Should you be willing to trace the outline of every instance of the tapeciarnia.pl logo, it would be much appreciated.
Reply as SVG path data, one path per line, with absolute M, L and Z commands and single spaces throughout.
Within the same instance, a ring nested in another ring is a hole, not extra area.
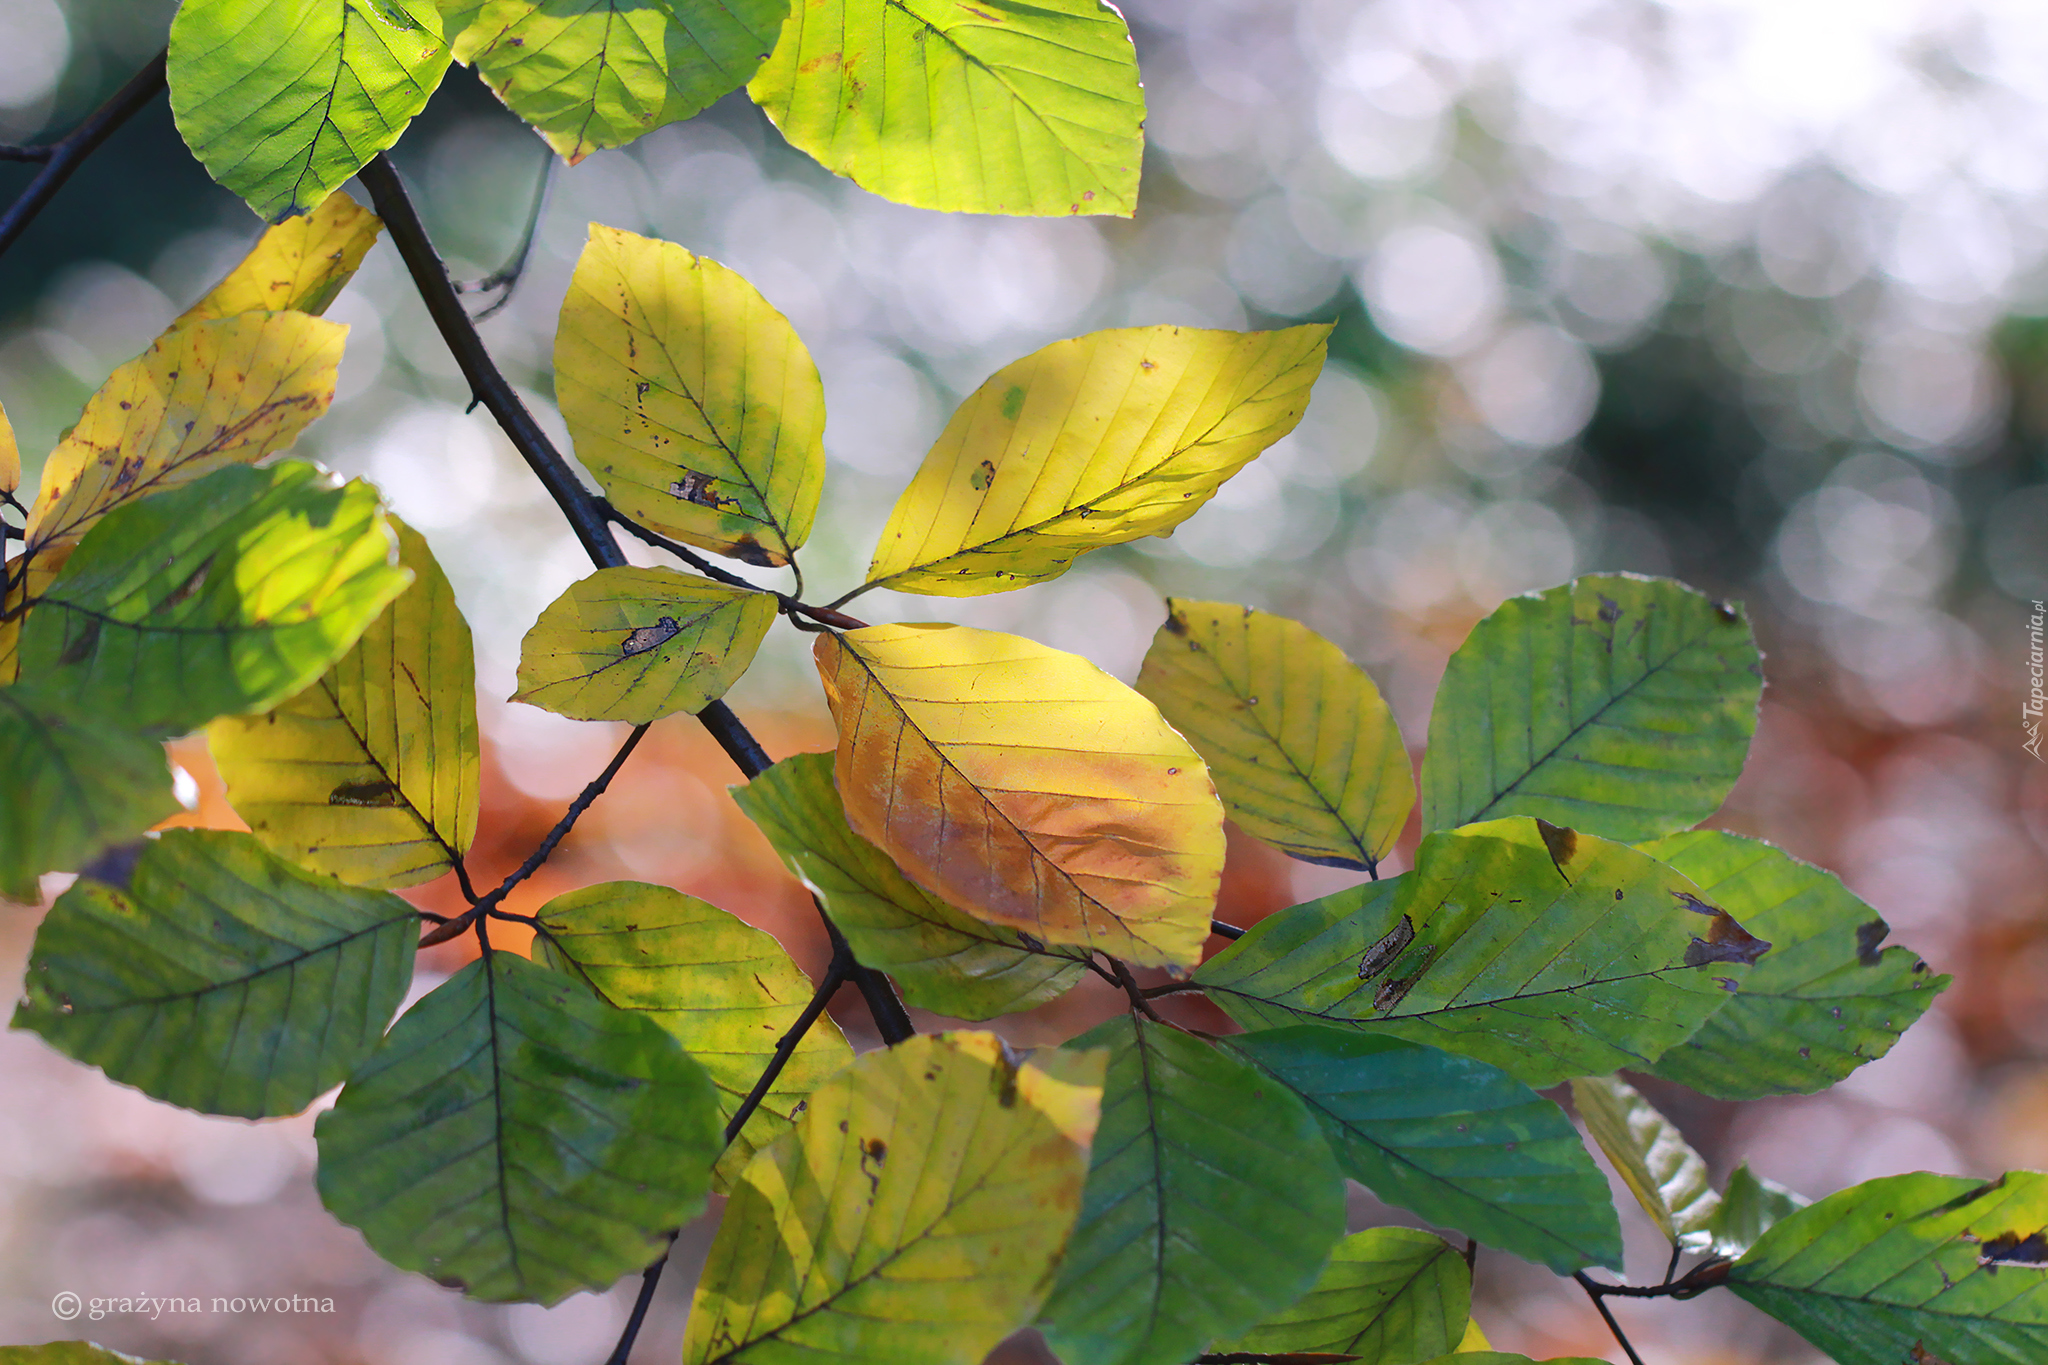
M 2029 678 L 2029 691 L 2023 706 L 2023 726 L 2028 737 L 2022 748 L 2038 760 L 2045 761 L 2042 750 L 2044 706 L 2048 706 L 2048 689 L 2044 689 L 2044 676 L 2048 676 L 2048 668 L 2044 668 L 2044 621 L 2048 621 L 2048 605 L 2036 599 L 2032 604 L 2033 611 L 2029 618 L 2027 667 Z

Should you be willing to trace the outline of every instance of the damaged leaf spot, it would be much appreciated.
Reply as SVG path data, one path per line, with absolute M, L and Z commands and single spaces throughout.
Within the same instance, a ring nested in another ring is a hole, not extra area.
M 984 459 L 975 467 L 970 476 L 970 483 L 975 491 L 985 491 L 991 484 L 995 475 L 995 466 L 991 461 Z
M 1601 622 L 1611 625 L 1619 619 L 1622 613 L 1619 604 L 1613 600 L 1603 595 L 1600 599 L 1600 606 L 1598 610 L 1598 617 Z
M 1013 421 L 1020 415 L 1026 396 L 1024 388 L 1013 384 L 1007 391 L 1004 397 L 1001 410 L 1004 419 Z
M 697 505 L 723 511 L 739 508 L 737 499 L 721 497 L 716 490 L 715 481 L 712 477 L 696 471 L 685 471 L 681 478 L 671 483 L 666 490 L 672 497 Z
M 1878 966 L 1881 960 L 1880 946 L 1889 933 L 1889 925 L 1880 918 L 1861 925 L 1857 929 L 1858 961 L 1865 966 Z
M 2048 1267 L 2048 1228 L 2023 1236 L 2015 1232 L 2008 1232 L 1982 1243 L 1978 1258 L 1978 1265 L 1993 1275 L 2001 1267 L 2015 1266 L 2037 1268 Z
M 1359 962 L 1357 974 L 1361 980 L 1369 980 L 1388 969 L 1394 961 L 1414 940 L 1416 932 L 1410 917 L 1404 914 L 1395 928 L 1368 949 Z
M 1735 605 L 1726 601 L 1717 600 L 1712 603 L 1712 609 L 1719 620 L 1725 623 L 1731 624 L 1739 622 L 1741 618 L 1739 611 Z
M 330 806 L 393 808 L 404 804 L 398 785 L 388 780 L 378 780 L 344 783 L 334 787 L 327 800 Z
M 673 617 L 662 615 L 654 625 L 638 627 L 630 632 L 621 643 L 622 655 L 628 657 L 649 651 L 659 647 L 680 632 L 680 627 Z
M 1565 868 L 1571 862 L 1577 850 L 1577 836 L 1574 830 L 1554 825 L 1538 818 L 1535 822 L 1548 852 L 1561 877 L 1569 884 L 1571 879 Z
M 1684 953 L 1684 963 L 1688 968 L 1719 962 L 1754 964 L 1772 945 L 1752 935 L 1724 911 L 1686 892 L 1674 890 L 1673 894 L 1687 909 L 1710 918 L 1712 922 L 1705 939 L 1694 937 Z
M 735 539 L 729 552 L 743 562 L 759 567 L 778 567 L 781 562 L 763 547 L 752 534 L 743 534 Z M 738 507 L 735 501 L 731 506 Z

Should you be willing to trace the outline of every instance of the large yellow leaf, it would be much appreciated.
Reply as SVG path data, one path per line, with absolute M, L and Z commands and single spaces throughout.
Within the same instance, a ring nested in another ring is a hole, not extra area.
M 1297 425 L 1323 362 L 1329 325 L 1319 324 L 1248 334 L 1168 326 L 1103 331 L 1050 345 L 1002 369 L 959 407 L 896 505 L 881 537 L 866 585 L 934 595 L 981 595 L 1056 577 L 1085 551 L 1169 532 L 1204 504 L 1224 480 Z
M 390 517 L 399 541 L 400 563 L 413 571 L 413 582 L 324 677 L 267 714 L 222 716 L 207 727 L 208 742 L 234 808 L 266 846 L 283 857 L 358 885 L 393 888 L 418 884 L 446 872 L 474 839 L 478 813 L 480 757 L 471 637 L 445 576 L 419 533 Z
M 382 221 L 338 189 L 310 214 L 295 217 L 267 229 L 251 252 L 207 295 L 178 318 L 174 327 L 255 311 L 291 310 L 319 316 L 353 275 L 380 232 Z
M 835 775 L 850 825 L 940 898 L 982 920 L 1021 929 L 1048 944 L 1076 944 L 1145 965 L 1193 966 L 1207 935 L 1224 857 L 1221 806 L 1202 759 L 1144 698 L 1083 659 L 1015 636 L 951 625 L 870 626 L 844 635 L 820 635 L 814 652 L 840 736 Z
M 811 530 L 824 475 L 822 389 L 814 363 L 790 324 L 740 275 L 678 246 L 593 223 L 562 309 L 555 352 L 557 396 L 579 456 L 621 512 L 650 527 L 702 548 L 764 566 L 783 565 Z
M 12 496 L 19 487 L 21 478 L 21 465 L 17 441 L 10 421 L 7 416 L 4 405 L 0 405 L 0 494 Z
M 1018 1059 L 991 1033 L 925 1035 L 862 1058 L 816 1091 L 794 1130 L 763 1150 L 745 1169 L 709 1253 L 685 1328 L 684 1365 L 805 1361 L 813 1365 L 976 1365 L 1003 1337 L 1032 1320 L 1078 1211 L 1100 1096 L 1104 1054 L 1054 1055 L 1056 1070 Z

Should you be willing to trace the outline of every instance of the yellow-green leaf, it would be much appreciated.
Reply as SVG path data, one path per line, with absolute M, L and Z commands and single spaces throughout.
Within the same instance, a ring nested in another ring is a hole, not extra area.
M 1211 1348 L 1214 1354 L 1320 1352 L 1357 1356 L 1376 1365 L 1410 1365 L 1460 1348 L 1469 1320 L 1471 1275 L 1462 1255 L 1441 1237 L 1412 1228 L 1377 1226 L 1339 1241 L 1317 1283 L 1303 1298 L 1244 1335 Z
M 555 352 L 557 397 L 580 457 L 621 512 L 650 527 L 704 549 L 765 566 L 782 565 L 809 535 L 823 484 L 824 400 L 816 367 L 788 321 L 736 272 L 672 244 L 593 224 L 562 309 Z
M 358 885 L 391 888 L 415 885 L 445 873 L 473 841 L 478 815 L 480 755 L 471 635 L 446 578 L 423 538 L 393 517 L 401 565 L 413 571 L 413 582 L 318 682 L 265 714 L 221 717 L 207 727 L 208 743 L 235 810 L 272 852 Z
M 575 584 L 545 610 L 523 641 L 514 698 L 575 719 L 646 723 L 680 711 L 697 712 L 724 693 L 746 669 L 777 612 L 776 599 L 767 593 L 729 586 L 664 567 L 604 567 Z
M 1102 1053 L 1085 1070 L 1064 1057 L 1058 1073 L 1019 1059 L 992 1033 L 955 1033 L 917 1037 L 888 1050 L 869 1053 L 816 1091 L 794 1130 L 763 1150 L 745 1169 L 711 1248 L 685 1328 L 684 1365 L 891 1362 L 895 1365 L 977 1365 L 1001 1339 L 1030 1321 L 1044 1296 L 1078 1210 L 1100 1095 Z
M 0 494 L 13 495 L 19 487 L 22 470 L 16 437 L 3 405 L 0 405 Z
M 1169 326 L 1109 330 L 1054 343 L 1002 369 L 958 408 L 890 516 L 869 572 L 867 586 L 946 596 L 982 595 L 1056 577 L 1087 551 L 1170 531 L 1201 507 L 1224 481 L 1297 425 L 1324 359 L 1329 325 L 1317 324 L 1250 334 Z
M 144 1362 L 139 1358 L 111 1351 L 89 1342 L 73 1340 L 54 1342 L 42 1345 L 0 1347 L 0 1365 L 172 1365 L 172 1362 Z
M 612 881 L 556 897 L 540 911 L 539 954 L 547 964 L 587 982 L 602 999 L 619 1008 L 645 1013 L 679 1042 L 716 1086 L 721 1122 L 729 1122 L 762 1073 L 779 1042 L 812 998 L 813 984 L 773 937 L 711 904 L 661 885 Z M 750 1120 L 729 1146 L 717 1169 L 722 1188 L 756 1151 L 790 1127 L 793 1115 L 819 1084 L 854 1060 L 850 1045 L 828 1015 L 812 1025 Z
M 255 311 L 295 311 L 319 316 L 354 274 L 382 228 L 382 221 L 338 189 L 308 215 L 291 218 L 266 230 L 250 253 L 212 290 L 177 319 L 174 328 Z
M 1021 929 L 1043 942 L 1099 949 L 1139 965 L 1193 966 L 1207 936 L 1223 860 L 1222 808 L 1201 758 L 1143 697 L 1081 658 L 1015 636 L 948 624 L 877 626 L 819 638 L 814 651 L 839 733 L 835 778 L 853 829 L 888 853 L 909 876 L 951 904 L 988 923 Z
M 1373 870 L 1393 845 L 1415 803 L 1415 781 L 1397 724 L 1370 677 L 1333 644 L 1297 621 L 1230 604 L 1168 599 L 1168 619 L 1155 636 L 1136 685 L 1204 756 L 1229 814 L 1246 831 L 1309 863 Z
M 1708 1247 L 1720 1199 L 1710 1183 L 1706 1162 L 1686 1141 L 1679 1129 L 1632 1087 L 1613 1076 L 1573 1078 L 1570 1082 L 1574 1103 L 1587 1128 L 1646 1212 L 1672 1244 L 1694 1252 Z

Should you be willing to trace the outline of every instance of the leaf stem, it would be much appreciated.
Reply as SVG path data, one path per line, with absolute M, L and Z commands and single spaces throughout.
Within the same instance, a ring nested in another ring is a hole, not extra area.
M 1604 1303 L 1603 1286 L 1599 1286 L 1582 1271 L 1574 1272 L 1574 1277 L 1586 1291 L 1594 1305 L 1627 1356 L 1632 1365 L 1645 1365 L 1642 1359 L 1611 1312 Z
M 166 87 L 167 52 L 161 52 L 132 77 L 118 91 L 62 139 L 42 147 L 10 148 L 5 160 L 42 163 L 43 168 L 0 218 L 0 253 L 11 247 L 77 168 L 101 144 Z
M 793 559 L 788 567 L 797 577 L 800 593 L 796 595 L 773 592 L 714 564 L 689 547 L 662 535 L 628 518 L 605 499 L 597 499 L 606 518 L 644 543 L 673 555 L 700 573 L 726 585 L 770 593 L 777 598 L 781 611 L 792 617 L 802 616 L 836 629 L 857 629 L 865 627 L 867 623 L 828 607 L 813 606 L 800 600 L 801 574 Z
M 1232 941 L 1242 938 L 1247 931 L 1240 927 L 1212 918 L 1211 925 L 1211 932 L 1216 935 Z
M 1156 1022 L 1164 1022 L 1153 1008 L 1145 992 L 1139 988 L 1127 965 L 1115 957 L 1103 954 L 1114 974 L 1111 978 L 1125 993 L 1134 1013 L 1139 1013 Z

